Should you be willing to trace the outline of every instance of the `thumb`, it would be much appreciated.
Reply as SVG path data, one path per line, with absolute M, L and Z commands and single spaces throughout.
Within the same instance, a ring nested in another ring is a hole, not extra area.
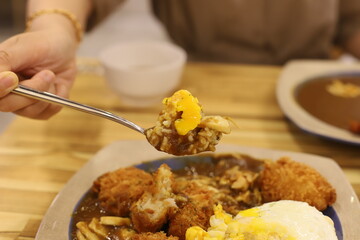
M 3 97 L 12 91 L 18 84 L 19 80 L 16 74 L 12 72 L 8 71 L 3 71 L 5 72 L 0 72 L 0 98 Z

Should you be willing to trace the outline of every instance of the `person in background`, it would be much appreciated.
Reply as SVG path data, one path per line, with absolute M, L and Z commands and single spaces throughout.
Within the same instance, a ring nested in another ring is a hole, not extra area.
M 325 59 L 330 57 L 335 44 L 360 59 L 360 0 L 319 0 L 315 1 L 301 0 L 226 0 L 222 1 L 212 0 L 184 0 L 180 1 L 152 0 L 153 12 L 164 25 L 173 41 L 186 50 L 191 60 L 254 64 L 272 64 L 281 65 L 292 59 Z M 0 111 L 9 112 L 36 119 L 47 119 L 59 111 L 61 107 L 8 93 L 18 85 L 18 76 L 24 79 L 21 84 L 40 90 L 50 92 L 64 97 L 68 97 L 76 72 L 75 60 L 77 47 L 81 40 L 83 32 L 87 25 L 91 27 L 108 15 L 118 5 L 124 0 L 29 0 L 27 13 L 28 17 L 26 32 L 12 37 L 0 44 Z

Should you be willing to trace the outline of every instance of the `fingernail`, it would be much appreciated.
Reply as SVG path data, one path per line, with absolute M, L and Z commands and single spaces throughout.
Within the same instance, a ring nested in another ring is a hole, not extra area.
M 6 90 L 10 90 L 14 89 L 17 85 L 18 83 L 18 79 L 15 73 L 8 71 L 4 72 L 1 72 L 0 75 L 0 91 Z

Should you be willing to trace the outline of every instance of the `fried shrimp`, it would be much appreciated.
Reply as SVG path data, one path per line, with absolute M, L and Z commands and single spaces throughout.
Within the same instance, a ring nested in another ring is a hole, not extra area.
M 166 164 L 162 164 L 154 174 L 154 184 L 148 191 L 144 193 L 141 197 L 136 203 L 132 205 L 131 210 L 131 219 L 135 230 L 139 232 L 154 232 L 159 231 L 169 218 L 178 208 L 173 197 L 172 188 L 174 180 L 173 175 L 170 169 Z
M 333 204 L 336 200 L 336 191 L 322 175 L 314 169 L 302 163 L 296 162 L 284 157 L 274 162 L 268 162 L 265 164 L 265 168 L 261 174 L 260 180 L 261 192 L 264 202 L 268 202 L 280 200 L 293 200 L 306 202 L 310 205 L 315 207 L 319 210 L 323 210 L 328 206 Z
M 112 172 L 107 173 L 99 177 L 93 184 L 92 190 L 97 193 L 99 198 L 101 207 L 110 213 L 119 216 L 127 216 L 130 211 L 130 206 L 140 198 L 145 191 L 153 184 L 153 180 L 152 175 L 140 169 L 133 167 L 129 167 L 125 168 L 122 168 Z

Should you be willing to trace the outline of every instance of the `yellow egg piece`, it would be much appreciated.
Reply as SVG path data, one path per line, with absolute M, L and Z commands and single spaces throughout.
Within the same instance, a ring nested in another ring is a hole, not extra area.
M 186 240 L 204 240 L 204 238 L 208 236 L 208 233 L 204 230 L 201 228 L 197 226 L 195 226 L 187 229 L 186 234 L 185 233 Z
M 175 121 L 175 127 L 179 135 L 186 135 L 190 131 L 194 129 L 198 126 L 201 121 L 202 117 L 202 110 L 197 98 L 194 97 L 189 91 L 185 90 L 180 90 L 175 92 L 172 96 L 163 100 L 163 104 L 168 105 L 172 105 L 177 112 L 182 112 L 181 118 Z
M 240 232 L 240 228 L 241 230 L 242 224 L 240 222 L 236 221 L 232 221 L 232 222 L 228 224 L 227 233 L 228 231 L 228 236 L 232 238 L 234 237 L 241 236 L 243 235 Z
M 227 224 L 232 221 L 232 216 L 224 211 L 222 206 L 223 205 L 219 204 L 218 205 L 214 207 L 214 214 L 215 218 L 225 220 L 223 221 Z
M 259 217 L 260 212 L 258 208 L 253 208 L 245 210 L 239 212 L 239 215 L 242 217 Z
M 188 238 L 191 235 L 186 235 L 186 240 L 266 240 L 270 239 L 285 240 L 337 240 L 334 226 L 332 222 L 328 217 L 323 215 L 320 211 L 304 202 L 300 202 L 288 200 L 282 200 L 276 202 L 266 203 L 260 206 L 239 212 L 236 216 L 233 217 L 224 211 L 221 205 L 214 206 L 214 214 L 210 219 L 210 226 L 206 231 L 198 227 L 191 227 L 192 231 L 197 230 L 196 237 Z

